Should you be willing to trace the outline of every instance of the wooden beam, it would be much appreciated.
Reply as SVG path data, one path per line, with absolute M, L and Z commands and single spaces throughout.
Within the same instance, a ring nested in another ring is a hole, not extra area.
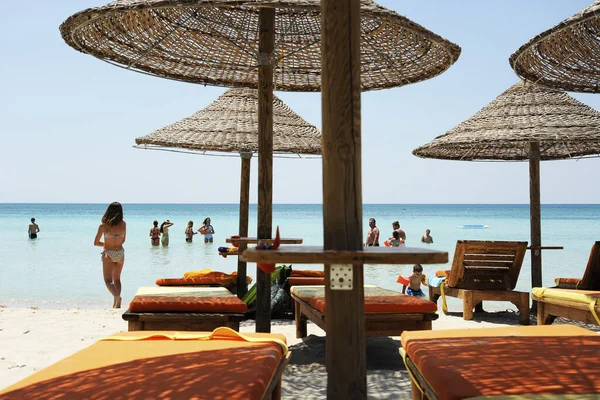
M 252 153 L 240 153 L 241 159 L 240 193 L 239 226 L 238 235 L 243 237 L 248 235 L 249 207 L 250 178 L 251 172 L 251 161 Z M 247 285 L 246 281 L 247 273 L 247 263 L 239 256 L 237 271 L 238 271 L 237 286 L 237 295 L 240 299 L 247 293 Z M 244 243 L 239 245 L 238 252 L 242 253 L 245 249 L 248 246 Z
M 530 245 L 533 249 L 531 252 L 531 277 L 532 287 L 542 287 L 542 269 L 541 246 L 541 220 L 540 181 L 540 155 L 539 142 L 530 142 L 529 157 L 530 202 L 530 228 L 531 240 Z M 536 306 L 534 301 L 534 310 Z
M 258 92 L 258 118 L 259 128 L 258 149 L 258 219 L 257 238 L 271 239 L 272 234 L 272 175 L 273 153 L 273 67 L 271 58 L 274 49 L 275 29 L 275 8 L 260 8 L 259 13 L 259 46 L 258 73 L 259 77 Z M 270 274 L 264 272 L 257 267 L 256 280 L 257 287 L 256 316 L 256 332 L 270 332 L 271 294 L 271 283 Z
M 360 250 L 362 246 L 361 132 L 360 105 L 360 0 L 322 0 L 322 114 L 324 246 L 325 250 Z M 328 374 L 327 395 L 329 399 L 366 399 L 366 349 L 364 307 L 363 264 L 356 264 L 353 269 L 353 290 L 331 290 L 329 278 L 331 265 L 325 265 L 327 331 L 326 340 L 326 365 Z

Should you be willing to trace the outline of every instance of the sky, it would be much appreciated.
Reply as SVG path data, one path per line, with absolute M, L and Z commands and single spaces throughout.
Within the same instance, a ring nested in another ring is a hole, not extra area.
M 190 115 L 214 101 L 225 89 L 172 81 L 121 69 L 72 49 L 63 42 L 58 27 L 69 16 L 88 7 L 102 6 L 107 0 L 30 1 L 5 3 L 0 19 L 0 142 L 4 152 L 0 162 L 0 203 L 22 202 L 61 203 L 238 203 L 239 195 L 240 159 L 235 157 L 215 157 L 133 149 L 135 139 Z M 467 119 L 519 80 L 508 63 L 508 57 L 526 41 L 591 4 L 591 0 L 505 0 L 501 1 L 459 0 L 379 0 L 380 4 L 399 13 L 462 47 L 462 54 L 456 63 L 442 75 L 410 86 L 362 93 L 362 180 L 364 204 L 464 203 L 529 203 L 528 162 L 487 162 L 483 163 L 422 159 L 412 156 L 412 149 L 428 142 Z M 541 162 L 541 203 L 599 203 L 600 187 L 597 183 L 600 159 L 590 159 Z M 322 203 L 322 159 L 274 159 L 273 203 Z M 321 127 L 320 93 L 275 93 L 308 122 Z M 570 94 L 595 109 L 600 109 L 600 95 Z M 251 203 L 257 203 L 257 157 L 252 160 Z

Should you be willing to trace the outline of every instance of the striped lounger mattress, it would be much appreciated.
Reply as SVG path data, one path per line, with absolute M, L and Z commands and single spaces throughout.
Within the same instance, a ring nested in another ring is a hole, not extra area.
M 229 327 L 235 330 L 239 330 L 239 322 L 246 319 L 244 314 L 247 310 L 246 304 L 226 289 L 221 287 L 158 287 L 141 287 L 132 300 L 127 311 L 123 315 L 123 319 L 128 321 L 129 331 L 146 330 L 160 330 L 209 331 L 221 326 Z
M 364 289 L 365 301 L 365 320 L 367 336 L 399 336 L 404 330 L 432 330 L 432 321 L 438 318 L 436 305 L 432 302 L 416 297 L 408 296 L 398 292 L 366 284 Z M 326 313 L 325 286 L 292 286 L 291 295 L 294 301 L 296 326 L 296 336 L 299 338 L 307 336 L 307 320 L 311 321 L 326 331 Z

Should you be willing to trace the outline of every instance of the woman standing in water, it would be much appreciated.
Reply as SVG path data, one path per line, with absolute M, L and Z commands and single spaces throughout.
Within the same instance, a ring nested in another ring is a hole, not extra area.
M 204 243 L 209 243 L 207 242 L 213 243 L 213 235 L 215 232 L 213 227 L 211 224 L 211 219 L 207 217 L 203 222 L 202 226 L 198 229 L 199 232 L 204 235 Z
M 193 240 L 193 235 L 197 234 L 197 232 L 194 232 L 193 227 L 193 221 L 190 220 L 185 230 L 186 242 L 191 243 Z
M 160 242 L 160 235 L 161 229 L 159 229 L 158 225 L 158 221 L 154 220 L 156 221 L 153 221 L 153 226 L 150 230 L 149 235 L 151 239 L 152 246 L 159 246 Z
M 174 224 L 167 219 L 161 224 L 160 228 L 160 232 L 162 236 L 161 239 L 162 245 L 166 247 L 169 243 L 169 227 L 173 226 Z
M 108 207 L 102 219 L 94 241 L 94 245 L 102 247 L 104 251 L 100 254 L 103 266 L 103 274 L 105 283 L 107 288 L 114 298 L 113 308 L 121 308 L 121 284 L 120 277 L 124 263 L 124 251 L 123 244 L 126 239 L 126 224 L 123 218 L 123 210 L 121 204 L 117 202 L 113 202 Z M 104 242 L 100 241 L 104 234 Z

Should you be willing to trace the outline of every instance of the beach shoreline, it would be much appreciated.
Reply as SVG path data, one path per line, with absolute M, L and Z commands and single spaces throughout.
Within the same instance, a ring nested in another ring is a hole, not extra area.
M 122 319 L 123 309 L 90 309 L 68 308 L 64 309 L 16 308 L 5 307 L 0 309 L 0 361 L 0 390 L 92 344 L 99 339 L 118 332 L 127 330 L 127 322 Z M 294 320 L 272 320 L 272 332 L 284 334 L 292 351 L 292 359 L 283 376 L 283 398 L 326 398 L 325 339 L 324 332 L 313 323 L 308 324 L 308 338 L 296 339 Z M 368 338 L 367 345 L 368 383 L 369 397 L 374 399 L 401 398 L 410 398 L 410 379 L 397 352 L 400 345 L 398 337 Z M 439 319 L 433 322 L 433 329 L 474 329 L 518 325 L 518 315 L 511 311 L 476 314 L 475 320 L 463 321 L 461 312 L 439 313 Z M 241 324 L 240 332 L 254 332 L 254 321 L 250 320 Z M 312 377 L 306 380 L 307 373 Z

